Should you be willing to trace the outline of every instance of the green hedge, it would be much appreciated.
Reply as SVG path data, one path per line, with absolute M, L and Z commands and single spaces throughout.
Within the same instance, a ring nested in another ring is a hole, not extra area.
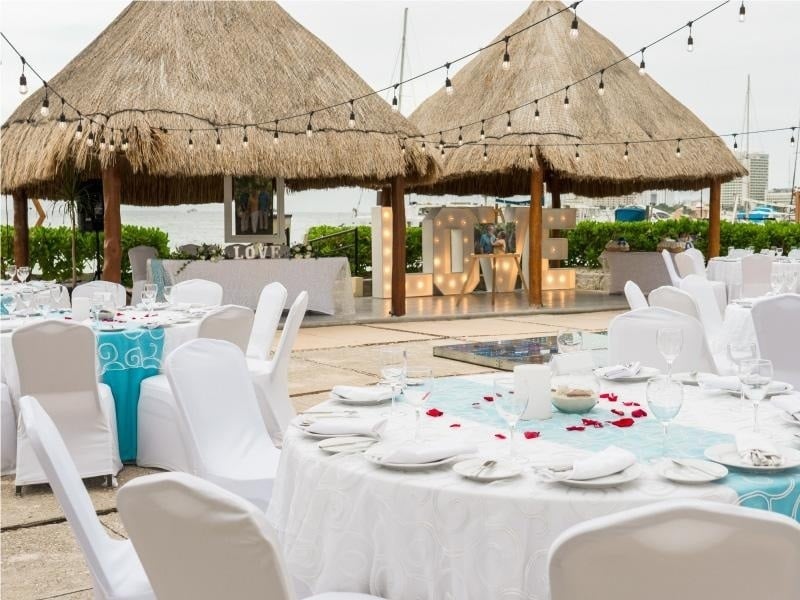
M 42 278 L 67 282 L 71 280 L 71 231 L 69 227 L 35 227 L 30 229 L 29 238 L 31 268 L 41 273 Z M 169 244 L 168 235 L 159 229 L 129 225 L 122 225 L 122 263 L 123 283 L 131 285 L 131 273 L 127 250 L 138 245 L 147 245 L 157 248 L 160 257 L 169 256 Z M 95 256 L 95 234 L 88 232 L 77 232 L 76 241 L 76 254 L 77 270 L 79 274 L 83 273 Z M 13 261 L 13 226 L 3 224 L 0 228 L 0 262 L 4 271 L 7 264 Z M 102 252 L 103 234 L 100 232 L 101 256 Z
M 357 270 L 354 263 L 354 255 L 352 246 L 354 241 L 352 234 L 318 242 L 312 244 L 318 256 L 349 256 L 351 271 L 354 275 L 363 275 L 371 272 L 372 265 L 371 234 L 371 225 L 361 225 L 357 227 L 359 246 L 359 264 Z M 406 232 L 406 266 L 407 272 L 422 272 L 422 227 L 407 227 Z M 310 242 L 321 237 L 354 229 L 350 226 L 336 226 L 322 225 L 309 228 L 307 238 Z
M 683 234 L 691 234 L 696 236 L 695 246 L 707 255 L 707 239 L 708 221 L 685 219 L 667 220 L 652 223 L 648 222 L 623 223 L 619 222 L 603 223 L 586 221 L 579 223 L 575 229 L 568 231 L 569 249 L 568 266 L 594 268 L 600 268 L 599 257 L 608 241 L 624 237 L 633 251 L 655 251 L 659 242 L 666 237 L 676 239 Z M 770 222 L 763 224 L 721 222 L 721 253 L 726 255 L 728 247 L 744 248 L 751 245 L 756 251 L 773 246 L 788 248 L 800 246 L 800 225 L 787 222 Z

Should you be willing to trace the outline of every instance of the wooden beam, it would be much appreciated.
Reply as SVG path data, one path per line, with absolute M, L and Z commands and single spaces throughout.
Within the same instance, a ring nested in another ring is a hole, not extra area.
M 401 175 L 392 181 L 391 193 L 392 211 L 392 280 L 391 315 L 400 317 L 406 314 L 406 224 L 404 190 L 404 179 Z
M 530 173 L 530 195 L 529 226 L 529 263 L 528 274 L 529 284 L 528 288 L 529 300 L 529 305 L 533 307 L 542 307 L 542 200 L 544 192 L 543 169 L 532 169 Z
M 713 180 L 710 189 L 709 215 L 708 232 L 708 259 L 720 256 L 720 235 L 721 203 L 721 182 L 718 180 Z
M 28 203 L 27 194 L 24 189 L 12 192 L 13 199 L 14 219 L 14 261 L 16 266 L 31 266 L 29 263 L 29 236 L 28 213 Z
M 119 164 L 115 164 L 103 169 L 102 174 L 103 199 L 104 203 L 104 258 L 102 276 L 103 280 L 121 283 L 121 260 L 122 256 L 121 243 L 121 220 L 120 211 L 121 189 L 121 177 Z
M 32 199 L 32 203 L 35 210 L 37 214 L 37 220 L 33 227 L 38 227 L 43 225 L 43 224 L 46 219 L 46 213 L 41 205 L 40 200 L 36 199 Z

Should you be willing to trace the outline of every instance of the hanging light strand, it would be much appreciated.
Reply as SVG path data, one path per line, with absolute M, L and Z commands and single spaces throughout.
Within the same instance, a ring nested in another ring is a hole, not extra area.
M 350 113 L 348 122 L 348 126 L 351 130 L 352 129 L 354 128 L 356 124 L 354 108 L 354 100 L 350 99 Z
M 449 62 L 445 64 L 446 71 L 445 86 L 445 91 L 447 95 L 452 95 L 454 90 L 449 74 L 450 63 Z
M 502 64 L 502 70 L 508 71 L 510 67 L 509 41 L 509 37 L 507 35 L 504 39 L 505 45 Z
M 689 30 L 687 42 L 687 51 L 689 52 L 693 52 L 694 46 L 694 42 L 692 34 L 692 30 L 693 22 L 689 21 L 687 25 Z

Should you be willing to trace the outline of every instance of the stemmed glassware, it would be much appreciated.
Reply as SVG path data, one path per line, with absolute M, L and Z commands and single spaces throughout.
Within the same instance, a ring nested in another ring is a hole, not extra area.
M 47 319 L 50 313 L 51 301 L 50 294 L 49 290 L 45 290 L 40 292 L 36 294 L 36 302 L 38 310 L 41 314 L 42 318 Z
M 17 267 L 12 264 L 8 264 L 10 265 L 6 266 L 5 273 L 6 277 L 8 278 L 9 282 L 13 282 L 16 275 Z
M 658 376 L 648 380 L 646 387 L 646 399 L 651 414 L 662 424 L 664 433 L 662 455 L 666 457 L 666 451 L 669 439 L 669 426 L 678 414 L 682 406 L 684 393 L 682 384 L 673 380 L 669 377 Z
M 421 410 L 425 403 L 429 400 L 433 390 L 433 375 L 431 367 L 406 367 L 406 377 L 407 387 L 404 391 L 404 398 L 415 410 L 415 427 L 414 442 L 421 442 Z
M 773 367 L 771 361 L 764 359 L 746 359 L 741 361 L 739 369 L 739 378 L 746 396 L 753 403 L 753 432 L 759 432 L 758 410 L 760 402 L 766 395 L 768 387 L 772 380 L 773 374 Z
M 402 390 L 405 383 L 407 364 L 407 358 L 405 349 L 388 347 L 380 349 L 381 371 L 382 382 L 391 386 L 392 396 L 391 415 L 399 415 L 404 414 L 397 407 L 397 399 L 398 391 Z
M 526 394 L 514 394 L 514 381 L 513 377 L 503 376 L 498 376 L 493 380 L 494 406 L 499 415 L 505 420 L 509 428 L 509 460 L 515 463 L 524 463 L 525 459 L 517 455 L 515 440 L 516 428 L 519 421 L 524 413 L 527 406 L 528 398 Z
M 0 302 L 5 310 L 5 314 L 11 316 L 16 308 L 17 304 L 17 295 L 13 293 L 6 294 L 0 295 Z
M 573 330 L 560 330 L 557 335 L 557 348 L 559 353 L 570 353 L 582 350 L 583 346 L 583 335 L 581 331 Z
M 142 302 L 147 312 L 146 317 L 150 316 L 149 314 L 153 309 L 155 303 L 157 292 L 157 285 L 148 283 L 143 286 L 142 297 Z
M 34 298 L 34 293 L 32 289 L 27 288 L 21 290 L 19 296 L 19 300 L 22 305 L 24 309 L 24 314 L 26 318 L 30 316 L 30 309 L 32 305 Z
M 683 331 L 679 328 L 668 327 L 658 328 L 657 335 L 657 343 L 658 349 L 668 366 L 667 377 L 671 381 L 673 364 L 680 354 L 683 346 Z
M 785 279 L 783 272 L 775 268 L 773 268 L 770 275 L 770 283 L 773 294 L 778 294 L 782 291 Z
M 95 329 L 99 330 L 101 319 L 100 319 L 102 310 L 106 307 L 106 298 L 107 294 L 102 292 L 96 292 L 92 295 L 91 310 L 94 320 Z
M 727 347 L 727 353 L 730 360 L 737 368 L 737 372 L 739 371 L 742 361 L 749 359 L 757 358 L 757 348 L 755 343 L 745 342 L 730 342 Z M 740 400 L 745 401 L 744 387 L 740 385 Z
M 16 273 L 17 277 L 22 284 L 24 284 L 30 274 L 30 268 L 27 266 L 21 266 L 16 268 Z
M 164 298 L 168 305 L 172 306 L 173 290 L 173 286 L 169 285 L 163 287 L 163 294 Z
M 65 289 L 60 285 L 53 285 L 49 290 L 51 302 L 51 305 L 54 311 L 58 311 L 60 307 L 60 302 L 64 293 L 65 293 Z

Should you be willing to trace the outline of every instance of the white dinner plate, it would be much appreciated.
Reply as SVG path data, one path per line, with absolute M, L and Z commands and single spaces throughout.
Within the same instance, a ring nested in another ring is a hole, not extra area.
M 639 382 L 646 381 L 651 378 L 660 374 L 660 370 L 656 368 L 642 366 L 636 375 L 612 378 L 605 377 L 599 374 L 597 368 L 594 372 L 599 378 L 612 382 Z
M 483 466 L 487 461 L 487 459 L 478 457 L 458 462 L 452 466 L 453 471 L 466 478 L 474 481 L 485 482 L 489 482 L 511 478 L 519 476 L 522 471 L 521 467 L 508 461 L 498 460 L 495 465 L 484 468 Z
M 718 480 L 724 477 L 728 474 L 728 469 L 721 464 L 700 459 L 685 458 L 680 460 L 684 465 L 677 464 L 668 459 L 666 459 L 658 465 L 656 469 L 659 475 L 665 478 L 675 482 L 687 484 L 699 484 L 706 483 Z
M 123 325 L 114 325 L 110 326 L 106 325 L 102 325 L 98 331 L 102 333 L 113 332 L 117 332 L 124 331 L 128 328 Z
M 382 458 L 386 455 L 387 449 L 391 447 L 384 444 L 376 444 L 371 447 L 364 453 L 364 457 L 370 462 L 376 465 L 390 469 L 406 471 L 417 471 L 430 469 L 453 463 L 464 458 L 464 455 L 457 455 L 436 461 L 425 463 L 401 463 L 385 462 Z
M 684 385 L 700 386 L 699 385 L 698 377 L 699 373 L 697 372 L 682 372 L 673 374 L 672 379 Z
M 783 471 L 800 466 L 800 450 L 787 447 L 779 447 L 778 450 L 783 458 L 783 464 L 776 466 L 756 466 L 746 462 L 742 459 L 737 450 L 735 444 L 730 443 L 726 444 L 719 444 L 706 449 L 704 453 L 708 459 L 726 466 L 745 471 L 766 473 Z
M 568 486 L 579 488 L 605 488 L 618 486 L 627 483 L 636 479 L 642 474 L 642 466 L 636 463 L 622 471 L 608 476 L 587 480 L 558 479 L 553 480 Z
M 393 399 L 390 397 L 386 399 L 352 399 L 339 396 L 331 392 L 330 399 L 345 405 L 362 406 L 370 406 L 383 404 L 389 402 Z
M 786 382 L 776 381 L 772 381 L 767 387 L 767 391 L 764 398 L 769 398 L 776 395 L 780 395 L 788 393 L 794 389 L 792 384 Z M 740 390 L 722 390 L 735 397 L 740 397 Z
M 348 436 L 326 439 L 321 441 L 317 444 L 320 449 L 329 454 L 346 453 L 355 453 L 362 452 L 379 441 L 377 439 L 364 436 Z

